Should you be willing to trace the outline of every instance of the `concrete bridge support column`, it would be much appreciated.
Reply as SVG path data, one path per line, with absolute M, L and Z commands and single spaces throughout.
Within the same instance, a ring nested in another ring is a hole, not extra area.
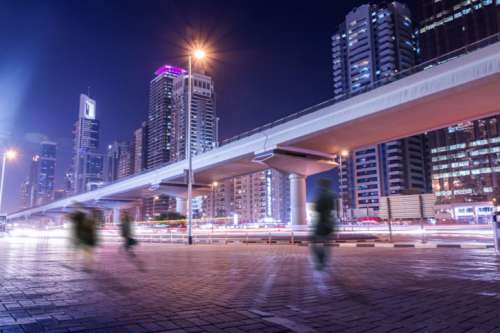
M 182 197 L 176 197 L 176 212 L 182 215 L 186 216 L 187 214 L 187 199 Z
M 290 185 L 290 195 L 291 217 L 291 224 L 293 228 L 299 228 L 303 227 L 307 225 L 306 212 L 306 177 L 298 174 L 293 173 L 289 175 Z
M 114 207 L 112 210 L 112 222 L 115 226 L 116 225 L 120 224 L 120 208 L 118 207 Z

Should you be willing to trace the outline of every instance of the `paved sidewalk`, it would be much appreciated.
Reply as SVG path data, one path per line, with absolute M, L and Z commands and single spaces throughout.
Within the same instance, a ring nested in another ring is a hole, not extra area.
M 488 250 L 361 248 L 333 248 L 332 273 L 327 276 L 317 275 L 311 269 L 308 248 L 297 246 L 234 245 L 195 245 L 141 244 L 133 261 L 113 243 L 99 249 L 94 270 L 89 272 L 82 271 L 81 262 L 71 256 L 65 243 L 61 241 L 12 240 L 2 239 L 0 243 L 0 329 L 4 332 L 64 332 L 77 331 L 100 332 L 394 332 L 500 332 L 500 261 Z

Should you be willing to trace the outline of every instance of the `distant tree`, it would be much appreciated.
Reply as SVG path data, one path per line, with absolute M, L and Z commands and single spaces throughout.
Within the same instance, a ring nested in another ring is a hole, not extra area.
M 167 212 L 159 215 L 160 216 L 155 219 L 159 221 L 172 220 L 182 220 L 186 218 L 187 217 L 177 212 Z

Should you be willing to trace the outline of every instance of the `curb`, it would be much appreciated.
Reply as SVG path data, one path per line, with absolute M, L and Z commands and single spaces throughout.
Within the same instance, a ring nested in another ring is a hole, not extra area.
M 426 243 L 416 242 L 412 243 L 406 242 L 387 243 L 381 242 L 368 242 L 364 241 L 354 242 L 349 242 L 341 241 L 327 244 L 327 246 L 345 248 L 402 248 L 425 249 L 451 248 L 456 249 L 490 249 L 494 248 L 494 244 L 461 243 L 436 243 L 432 242 Z M 270 244 L 267 240 L 248 240 L 250 241 L 234 239 L 213 239 L 211 240 L 205 239 L 195 241 L 198 244 L 206 244 L 204 245 L 216 244 L 220 245 L 229 244 L 270 245 L 288 245 L 307 246 L 311 243 L 308 241 L 295 240 L 293 245 L 290 241 L 280 241 L 272 240 Z M 185 243 L 185 239 L 174 239 L 172 240 L 159 237 L 149 238 L 138 237 L 139 242 L 150 243 L 183 244 Z M 107 240 L 121 242 L 121 238 L 107 238 Z
M 494 244 L 486 244 L 464 243 L 333 243 L 328 245 L 333 247 L 366 248 L 371 248 L 375 247 L 382 248 L 407 248 L 430 249 L 444 248 L 467 249 L 489 249 L 494 248 Z

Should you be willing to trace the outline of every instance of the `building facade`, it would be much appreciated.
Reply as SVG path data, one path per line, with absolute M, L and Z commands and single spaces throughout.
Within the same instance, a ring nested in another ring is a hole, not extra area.
M 417 3 L 417 11 L 419 22 L 418 32 L 419 50 L 420 61 L 424 62 L 434 58 L 443 56 L 464 46 L 475 42 L 497 33 L 500 31 L 500 2 L 495 0 L 443 0 L 439 1 L 431 0 L 419 0 Z
M 206 216 L 211 217 L 228 218 L 242 224 L 251 223 L 276 223 L 285 224 L 290 221 L 290 191 L 288 175 L 282 172 L 272 169 L 224 180 L 217 183 L 216 187 L 212 189 L 212 193 L 206 195 L 207 200 L 204 209 Z
M 72 166 L 68 174 L 69 186 L 72 193 L 79 193 L 91 190 L 102 185 L 104 180 L 103 173 L 104 159 L 103 155 L 99 153 L 100 127 L 99 121 L 96 118 L 96 101 L 84 94 L 80 94 L 79 117 L 75 124 L 73 133 L 74 143 Z
M 39 163 L 38 182 L 38 192 L 37 196 L 38 204 L 42 204 L 47 203 L 53 200 L 54 196 L 55 179 L 56 161 L 57 146 L 55 142 L 43 141 L 40 145 Z
M 131 175 L 133 171 L 133 157 L 132 148 L 130 142 L 124 141 L 120 142 L 116 141 L 111 144 L 108 147 L 106 155 L 105 172 L 105 181 L 110 182 L 114 181 L 121 178 Z
M 155 72 L 155 77 L 150 84 L 148 124 L 148 131 L 147 136 L 148 140 L 147 151 L 147 168 L 152 168 L 162 164 L 170 162 L 173 154 L 172 149 L 174 137 L 173 134 L 173 107 L 173 82 L 175 78 L 186 75 L 186 70 L 168 65 L 164 65 Z
M 428 133 L 432 147 L 431 151 L 432 157 L 432 176 L 433 188 L 439 204 L 478 202 L 494 201 L 498 200 L 500 193 L 499 179 L 500 175 L 500 115 L 489 118 L 460 124 L 444 129 Z
M 55 172 L 56 164 L 56 156 L 57 146 L 55 142 L 43 141 L 40 145 L 40 149 L 39 154 L 33 156 L 31 162 L 29 174 L 22 186 L 22 205 L 26 208 L 48 203 L 54 200 Z
M 375 83 L 390 79 L 394 75 L 415 65 L 415 41 L 411 13 L 405 5 L 395 1 L 378 5 L 363 5 L 354 9 L 346 15 L 345 20 L 332 37 L 334 96 L 339 99 L 354 93 L 362 92 L 373 87 Z M 379 196 L 410 192 L 428 192 L 430 183 L 426 169 L 426 143 L 424 135 L 413 137 L 364 148 L 352 152 L 344 160 L 340 169 L 341 177 L 340 191 L 345 205 L 349 208 L 363 208 L 375 211 L 379 209 Z
M 217 141 L 218 137 L 214 85 L 211 77 L 201 74 L 193 73 L 192 84 L 191 117 L 191 152 L 193 156 L 210 150 L 217 146 Z M 187 75 L 183 75 L 174 79 L 173 98 L 174 103 L 173 122 L 173 135 L 171 155 L 171 160 L 178 161 L 186 158 L 187 133 L 187 128 L 188 120 L 187 116 L 188 110 L 188 79 Z
M 134 131 L 134 135 L 132 144 L 133 156 L 133 173 L 138 173 L 146 169 L 147 169 L 147 153 L 148 127 L 147 122 L 143 122 L 140 128 Z
M 479 203 L 499 200 L 498 186 L 500 147 L 499 116 L 457 124 L 453 126 L 428 133 L 431 154 L 432 174 L 432 186 L 437 198 L 437 203 L 442 205 Z M 491 0 L 464 1 L 460 0 L 444 0 L 440 1 L 426 0 L 417 1 L 417 9 L 420 23 L 418 28 L 420 61 L 424 62 L 440 56 L 445 61 L 447 57 L 452 58 L 460 55 L 460 48 L 483 39 L 500 32 L 500 2 Z

